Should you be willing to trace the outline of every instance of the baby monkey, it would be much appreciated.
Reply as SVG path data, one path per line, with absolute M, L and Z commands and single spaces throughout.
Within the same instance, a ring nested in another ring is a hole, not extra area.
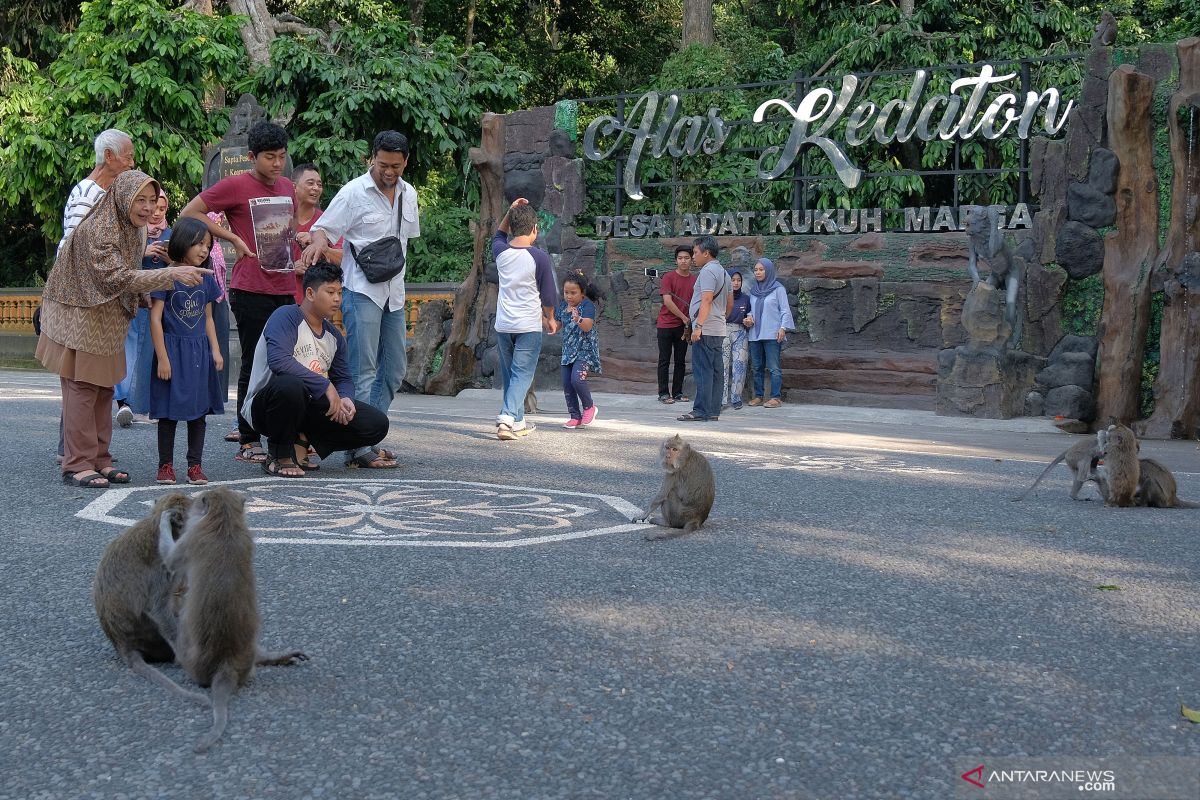
M 1107 441 L 1107 430 L 1101 429 L 1092 437 L 1079 441 L 1051 461 L 1035 481 L 1023 494 L 1013 499 L 1017 501 L 1024 500 L 1059 462 L 1065 462 L 1074 477 L 1069 495 L 1072 500 L 1079 500 L 1078 493 L 1087 481 L 1095 481 L 1103 493 L 1103 483 L 1097 471 L 1097 466 L 1104 453 Z
M 661 462 L 664 472 L 660 490 L 650 502 L 643 518 L 632 520 L 665 526 L 669 529 L 648 534 L 646 538 L 651 540 L 671 538 L 689 534 L 702 526 L 709 515 L 715 496 L 715 482 L 712 470 L 706 458 L 676 434 L 664 442 L 661 448 Z M 651 515 L 661 507 L 661 517 L 656 518 Z

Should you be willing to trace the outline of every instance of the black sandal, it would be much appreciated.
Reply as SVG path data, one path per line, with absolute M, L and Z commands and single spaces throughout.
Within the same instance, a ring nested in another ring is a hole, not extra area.
M 305 470 L 296 463 L 286 464 L 279 460 L 274 458 L 269 458 L 262 465 L 263 471 L 270 476 L 291 479 L 306 478 Z M 300 474 L 287 474 L 283 470 L 298 470 Z
M 77 477 L 82 473 L 78 472 L 71 472 L 63 473 L 62 479 L 64 484 L 71 485 L 81 488 L 100 489 L 105 489 L 109 488 L 110 484 L 109 480 L 97 471 L 90 475 L 83 477 Z
M 102 470 L 98 470 L 98 473 L 108 480 L 111 484 L 125 484 L 130 483 L 131 479 L 129 473 L 111 466 Z
M 677 417 L 677 421 L 708 421 L 709 417 L 699 416 L 692 413 L 687 413 Z

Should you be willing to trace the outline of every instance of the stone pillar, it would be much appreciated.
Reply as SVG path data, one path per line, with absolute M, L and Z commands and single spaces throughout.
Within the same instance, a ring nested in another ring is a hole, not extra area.
M 1025 414 L 1025 398 L 1033 384 L 1035 376 L 1045 363 L 1045 359 L 1019 351 L 1008 349 L 1006 345 L 1012 334 L 1012 328 L 1005 318 L 1005 293 L 981 281 L 970 290 L 963 305 L 962 323 L 968 334 L 968 344 L 954 348 L 942 350 L 939 356 L 936 411 L 940 415 L 969 416 L 988 418 L 1011 418 Z
M 1160 344 L 1160 370 L 1154 387 L 1155 407 L 1142 435 L 1160 438 L 1195 438 L 1200 432 L 1200 250 L 1200 59 L 1200 36 L 1178 42 L 1179 87 L 1170 100 L 1168 117 L 1170 146 L 1174 168 L 1169 229 L 1160 263 L 1164 269 L 1155 277 L 1161 279 L 1165 298 Z
M 1097 420 L 1102 426 L 1111 418 L 1128 425 L 1137 418 L 1146 332 L 1150 318 L 1151 274 L 1157 254 L 1158 218 L 1157 177 L 1154 170 L 1151 108 L 1155 87 L 1154 79 L 1129 65 L 1119 66 L 1110 77 L 1107 113 L 1108 141 L 1120 164 L 1116 190 L 1116 230 L 1106 235 L 1103 273 L 1105 296 L 1099 328 L 1099 386 L 1097 396 Z

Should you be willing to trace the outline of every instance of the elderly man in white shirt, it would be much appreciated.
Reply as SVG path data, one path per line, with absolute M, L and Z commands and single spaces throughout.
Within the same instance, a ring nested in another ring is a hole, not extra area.
M 302 256 L 297 270 L 304 271 L 322 255 L 331 242 L 344 238 L 342 265 L 345 274 L 342 309 L 356 398 L 386 413 L 407 372 L 404 269 L 386 281 L 370 282 L 357 260 L 363 248 L 389 237 L 398 237 L 406 256 L 408 240 L 420 235 L 416 189 L 401 178 L 410 154 L 406 136 L 390 129 L 379 133 L 373 141 L 369 171 L 343 186 L 311 229 L 311 241 Z M 348 465 L 370 467 L 377 458 L 392 459 L 395 455 L 379 449 L 362 448 L 349 454 Z

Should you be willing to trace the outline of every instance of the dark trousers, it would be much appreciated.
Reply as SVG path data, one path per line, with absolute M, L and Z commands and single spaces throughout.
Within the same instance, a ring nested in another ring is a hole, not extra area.
M 587 381 L 587 363 L 583 360 L 577 360 L 573 364 L 561 366 L 561 378 L 569 416 L 574 419 L 582 419 L 582 411 L 593 406 L 593 400 Z
M 355 402 L 356 411 L 352 420 L 344 425 L 335 422 L 327 416 L 330 401 L 323 395 L 312 400 L 302 379 L 291 375 L 276 375 L 255 395 L 251 409 L 253 418 L 259 422 L 257 432 L 267 438 L 271 457 L 277 459 L 295 459 L 294 447 L 299 436 L 303 435 L 323 460 L 331 452 L 357 449 L 377 445 L 388 433 L 389 419 L 384 413 L 366 403 Z
M 258 443 L 260 436 L 243 417 L 241 411 L 248 388 L 255 350 L 269 317 L 277 308 L 295 303 L 293 295 L 272 295 L 229 289 L 230 307 L 237 324 L 241 355 L 237 389 L 238 428 L 242 443 Z
M 656 328 L 659 352 L 658 365 L 658 395 L 670 394 L 673 398 L 682 395 L 685 371 L 688 342 L 683 336 L 685 327 L 681 326 L 673 328 Z M 668 392 L 668 381 L 669 367 L 674 361 L 674 373 L 670 392 Z
M 196 419 L 187 421 L 187 450 L 186 459 L 189 466 L 201 464 L 207 425 L 205 416 Z M 157 427 L 159 466 L 173 463 L 174 443 L 178 424 L 178 420 L 159 419 Z
M 723 376 L 724 368 L 722 346 L 725 337 L 702 335 L 692 348 L 692 361 L 693 375 L 696 384 L 694 404 L 692 412 L 697 417 L 716 417 L 720 415 L 723 386 Z

